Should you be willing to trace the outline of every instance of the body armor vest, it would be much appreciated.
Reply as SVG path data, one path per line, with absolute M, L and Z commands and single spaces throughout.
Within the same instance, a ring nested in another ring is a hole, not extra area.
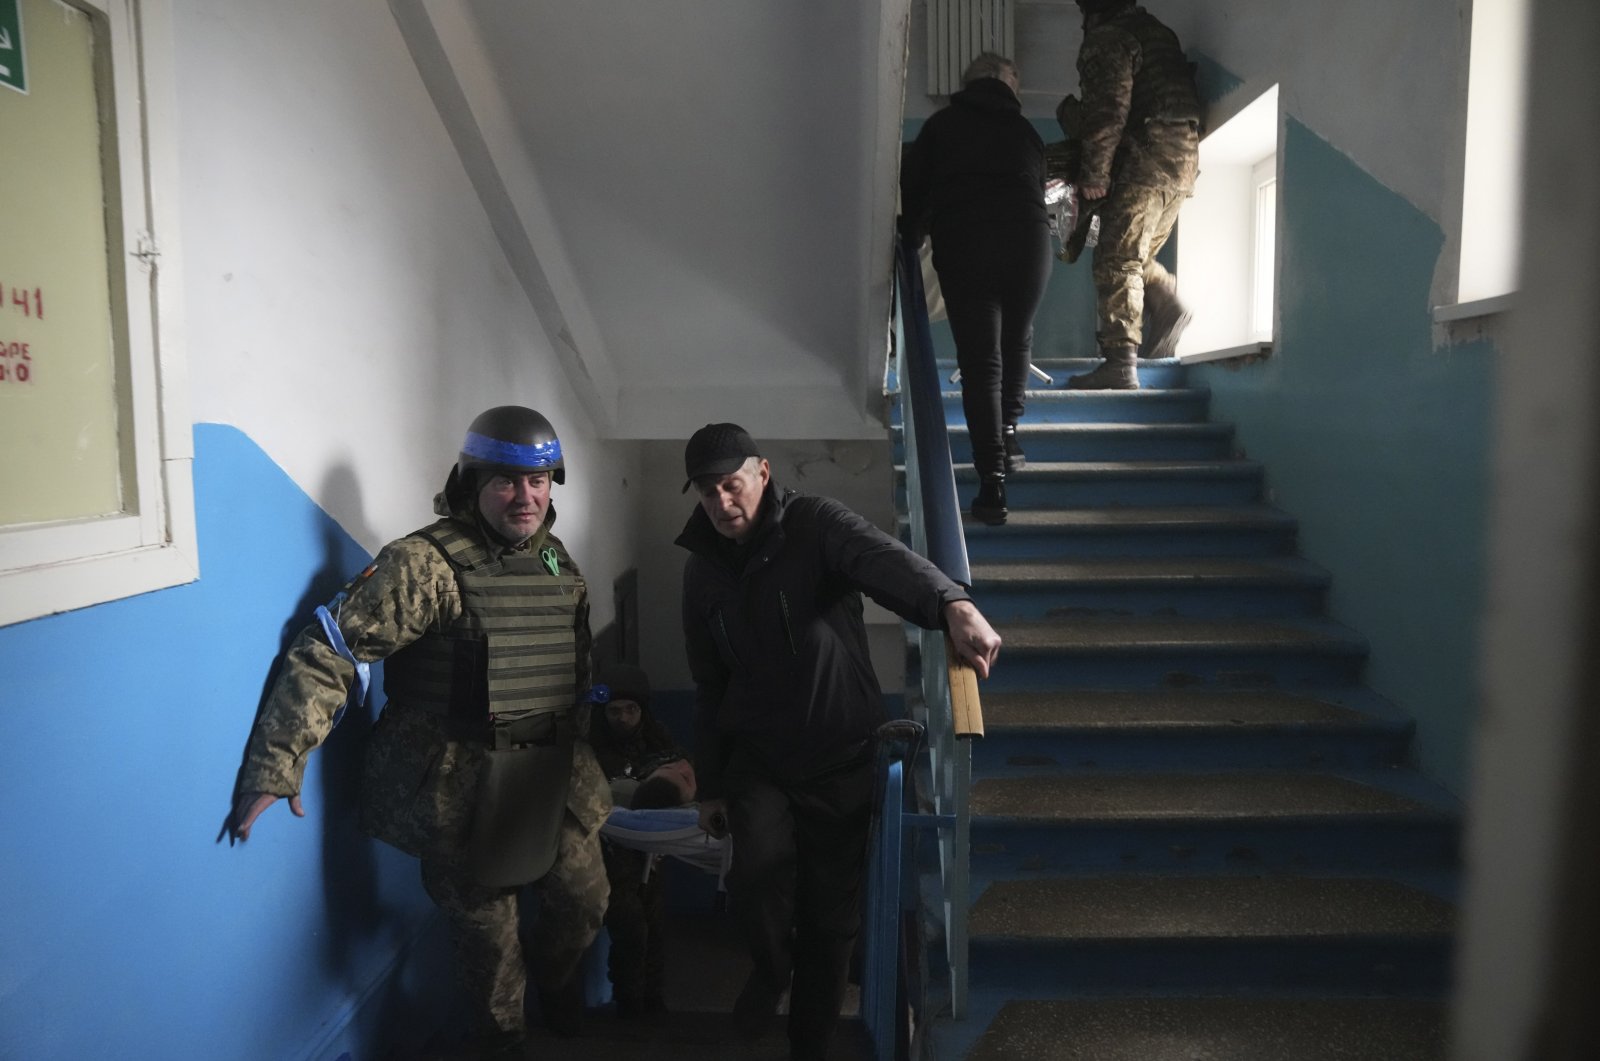
M 508 722 L 571 709 L 577 700 L 575 619 L 585 583 L 557 538 L 547 537 L 542 547 L 493 559 L 486 546 L 454 519 L 444 519 L 414 533 L 432 543 L 445 555 L 455 572 L 462 599 L 462 615 L 447 628 L 427 634 L 390 657 L 385 664 L 385 689 L 393 699 L 466 723 Z
M 1110 19 L 1107 24 L 1122 30 L 1135 38 L 1140 50 L 1140 62 L 1134 77 L 1127 129 L 1135 133 L 1149 122 L 1178 123 L 1192 121 L 1198 126 L 1202 116 L 1195 81 L 1193 65 L 1189 63 L 1175 34 L 1141 7 L 1135 7 Z

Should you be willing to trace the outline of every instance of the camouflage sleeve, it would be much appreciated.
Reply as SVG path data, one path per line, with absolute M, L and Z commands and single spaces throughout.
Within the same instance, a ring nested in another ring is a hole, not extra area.
M 308 754 L 325 739 L 354 679 L 355 666 L 331 648 L 319 622 L 312 622 L 296 637 L 286 654 L 275 683 L 254 725 L 240 777 L 240 791 L 261 792 L 283 797 L 299 793 Z M 404 538 L 385 547 L 373 564 L 346 586 L 347 597 L 337 615 L 338 626 L 353 656 L 364 662 L 381 660 L 418 638 L 437 622 L 449 622 L 458 616 L 461 605 L 453 573 L 438 549 L 418 538 Z
M 1137 41 L 1127 32 L 1113 26 L 1098 26 L 1087 33 L 1079 54 L 1078 69 L 1082 98 L 1079 121 L 1083 148 L 1080 169 L 1081 181 L 1087 185 L 1110 185 L 1113 159 L 1127 122 L 1131 105 L 1133 82 L 1139 51 Z

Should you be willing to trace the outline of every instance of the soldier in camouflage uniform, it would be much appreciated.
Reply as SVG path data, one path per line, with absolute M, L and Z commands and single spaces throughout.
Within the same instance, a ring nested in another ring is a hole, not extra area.
M 1137 389 L 1135 368 L 1148 292 L 1150 303 L 1150 357 L 1170 357 L 1189 315 L 1177 299 L 1175 279 L 1154 258 L 1167 239 L 1197 176 L 1197 153 L 1201 111 L 1192 68 L 1173 33 L 1132 0 L 1076 0 L 1084 15 L 1084 38 L 1079 57 L 1082 153 L 1078 175 L 1079 195 L 1088 203 L 1098 202 L 1101 227 L 1092 267 L 1098 302 L 1097 340 L 1104 362 L 1092 372 L 1070 378 L 1069 386 L 1085 389 Z
M 328 734 L 355 681 L 364 682 L 368 662 L 385 659 L 387 705 L 373 730 L 364 770 L 361 817 L 363 830 L 421 859 L 422 884 L 449 920 L 458 971 L 469 993 L 473 1038 L 491 1055 L 520 1056 L 526 969 L 518 932 L 518 901 L 523 885 L 538 879 L 542 902 L 531 942 L 545 1022 L 558 1032 L 573 1033 L 583 1004 L 575 969 L 600 926 L 609 895 L 598 832 L 611 807 L 609 788 L 588 743 L 577 733 L 576 703 L 589 684 L 590 638 L 585 580 L 552 531 L 551 484 L 565 481 L 560 445 L 547 419 L 531 409 L 503 405 L 476 417 L 435 509 L 442 519 L 390 544 L 294 642 L 254 729 L 227 828 L 235 839 L 246 839 L 256 818 L 277 799 L 286 796 L 295 815 L 303 815 L 299 794 L 307 756 Z

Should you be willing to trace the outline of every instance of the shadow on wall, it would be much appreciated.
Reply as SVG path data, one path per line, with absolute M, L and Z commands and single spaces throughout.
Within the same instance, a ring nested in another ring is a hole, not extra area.
M 350 703 L 340 721 L 317 752 L 320 768 L 315 774 L 319 796 L 306 807 L 308 818 L 321 823 L 322 876 L 326 900 L 324 911 L 325 931 L 321 932 L 324 967 L 330 976 L 347 982 L 352 972 L 350 954 L 354 939 L 371 937 L 383 923 L 373 846 L 357 828 L 361 771 L 368 732 L 383 702 L 381 664 L 373 667 L 370 696 L 366 704 Z M 248 754 L 250 736 L 275 686 L 289 647 L 314 619 L 317 606 L 330 604 L 360 571 L 350 571 L 349 538 L 371 540 L 362 515 L 361 488 L 352 467 L 341 463 L 328 471 L 320 496 L 341 498 L 344 512 L 354 513 L 354 525 L 345 529 L 316 513 L 313 530 L 322 540 L 321 558 L 281 629 L 278 651 L 265 672 L 251 729 L 245 733 L 240 758 L 240 771 Z M 269 820 L 288 821 L 287 801 L 282 800 L 264 813 Z M 240 781 L 237 774 L 231 802 L 238 801 Z

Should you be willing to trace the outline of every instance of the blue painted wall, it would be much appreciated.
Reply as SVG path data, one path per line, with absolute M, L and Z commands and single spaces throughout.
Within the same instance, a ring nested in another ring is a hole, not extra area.
M 1430 289 L 1444 237 L 1438 225 L 1292 117 L 1283 137 L 1279 327 L 1273 357 L 1247 367 L 1225 364 L 1191 368 L 1191 379 L 1213 389 L 1212 416 L 1238 425 L 1238 439 L 1249 456 L 1265 462 L 1276 504 L 1300 519 L 1302 552 L 1333 572 L 1331 614 L 1371 639 L 1368 683 L 1418 720 L 1417 750 L 1422 768 L 1457 793 L 1465 795 L 1470 737 L 1478 706 L 1477 643 L 1484 588 L 1483 564 L 1494 349 L 1485 341 L 1437 347 L 1432 338 Z
M 366 720 L 352 714 L 310 763 L 304 793 L 308 818 L 296 821 L 282 805 L 268 810 L 246 846 L 215 843 L 252 721 L 286 638 L 369 557 L 245 436 L 232 428 L 201 424 L 196 430 L 195 488 L 203 578 L 191 585 L 0 629 L 0 829 L 7 851 L 0 863 L 0 1059 L 285 1059 L 362 1052 L 378 1024 L 396 1030 L 436 1009 L 448 990 L 434 911 L 420 888 L 416 861 L 356 833 L 353 791 Z

